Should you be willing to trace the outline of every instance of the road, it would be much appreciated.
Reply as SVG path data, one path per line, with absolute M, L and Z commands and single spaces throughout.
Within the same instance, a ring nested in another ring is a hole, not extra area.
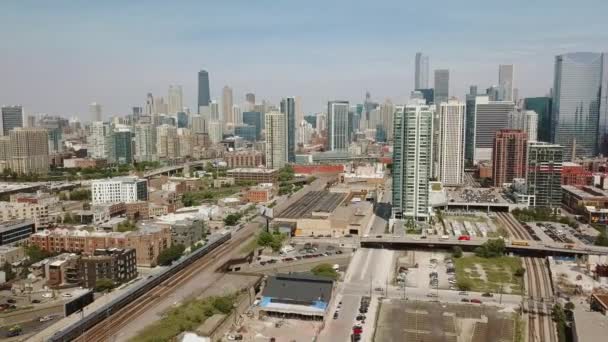
M 390 186 L 391 182 L 390 177 L 385 183 L 385 189 L 381 196 L 381 197 L 377 204 L 375 212 L 375 219 L 368 234 L 370 235 L 385 234 L 386 226 L 390 217 L 391 213 L 392 191 Z

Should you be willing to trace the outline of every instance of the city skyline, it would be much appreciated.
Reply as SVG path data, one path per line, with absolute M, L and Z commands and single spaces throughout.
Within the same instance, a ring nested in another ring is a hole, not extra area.
M 555 4 L 549 8 L 540 4 L 526 4 L 526 11 L 522 15 L 517 2 L 509 9 L 499 11 L 491 6 L 461 6 L 445 3 L 437 28 L 418 21 L 389 20 L 431 10 L 430 4 L 407 5 L 394 2 L 343 5 L 338 3 L 310 6 L 287 17 L 282 14 L 290 10 L 290 4 L 273 4 L 271 8 L 244 6 L 239 2 L 230 4 L 205 4 L 187 3 L 147 6 L 132 4 L 112 3 L 93 4 L 84 8 L 59 1 L 48 7 L 24 1 L 6 5 L 1 16 L 3 25 L 12 29 L 0 32 L 7 46 L 0 71 L 10 82 L 0 82 L 0 103 L 7 105 L 23 104 L 27 114 L 44 113 L 69 117 L 77 114 L 82 121 L 88 115 L 88 103 L 97 102 L 104 106 L 104 116 L 128 114 L 132 106 L 143 106 L 147 92 L 166 97 L 167 87 L 172 84 L 183 85 L 185 105 L 195 111 L 197 103 L 197 72 L 205 69 L 210 73 L 211 98 L 220 101 L 222 87 L 227 85 L 234 89 L 234 104 L 243 104 L 247 92 L 255 93 L 257 98 L 277 103 L 285 96 L 302 96 L 304 114 L 323 111 L 328 100 L 338 99 L 360 104 L 367 89 L 378 103 L 389 97 L 393 103 L 404 103 L 413 88 L 415 53 L 421 51 L 430 57 L 430 70 L 450 69 L 450 93 L 462 99 L 471 84 L 479 85 L 480 89 L 499 84 L 496 69 L 499 64 L 515 64 L 514 87 L 519 88 L 519 97 L 544 96 L 553 83 L 553 62 L 556 55 L 574 51 L 603 52 L 608 36 L 601 28 L 602 2 L 579 9 L 579 16 L 571 17 L 566 7 Z M 342 18 L 365 17 L 370 24 L 358 26 L 355 21 L 344 19 L 329 27 L 322 22 L 343 10 Z M 197 5 L 217 14 L 205 22 L 195 19 Z M 268 55 L 265 46 L 278 44 L 291 48 Z M 495 26 L 491 34 L 485 27 L 502 19 L 512 25 Z M 158 29 L 148 24 L 162 19 L 170 23 Z M 461 30 L 447 30 L 447 25 L 458 25 L 459 21 L 468 25 Z M 476 40 L 463 39 L 465 33 L 475 34 Z M 405 34 L 414 28 L 418 29 L 416 36 Z M 386 44 L 387 41 L 401 41 L 407 44 Z M 124 52 L 137 50 L 137 54 L 129 55 Z M 384 13 L 378 17 L 367 13 Z M 251 21 L 247 17 L 255 17 L 261 20 Z

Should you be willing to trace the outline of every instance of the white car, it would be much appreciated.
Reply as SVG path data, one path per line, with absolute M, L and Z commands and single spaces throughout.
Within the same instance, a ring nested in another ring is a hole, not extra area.
M 63 297 L 69 298 L 72 297 L 72 294 L 68 293 L 63 293 L 62 296 Z
M 44 298 L 52 298 L 53 294 L 52 296 L 52 293 L 43 293 L 42 296 Z
M 54 319 L 54 316 L 50 315 L 46 315 L 48 316 L 44 316 L 39 318 L 39 322 L 45 322 L 50 321 Z

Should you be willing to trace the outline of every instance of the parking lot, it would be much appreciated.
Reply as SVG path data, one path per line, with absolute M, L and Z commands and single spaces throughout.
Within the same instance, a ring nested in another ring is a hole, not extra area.
M 418 267 L 411 268 L 399 267 L 395 281 L 399 285 L 406 283 L 408 287 L 427 288 L 432 295 L 432 290 L 443 289 L 447 289 L 456 290 L 455 269 L 451 257 L 448 253 L 415 251 L 408 251 L 414 255 L 414 262 Z
M 270 264 L 284 263 L 298 260 L 313 259 L 317 258 L 344 254 L 344 248 L 338 247 L 332 244 L 307 243 L 297 244 L 294 243 L 286 246 L 278 253 L 267 254 L 259 256 L 254 262 L 255 265 L 260 265 L 262 266 Z

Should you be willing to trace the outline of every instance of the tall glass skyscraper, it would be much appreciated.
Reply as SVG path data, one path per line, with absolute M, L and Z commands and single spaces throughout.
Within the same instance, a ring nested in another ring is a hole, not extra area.
M 343 150 L 347 150 L 350 144 L 349 135 L 350 130 L 348 117 L 349 113 L 349 105 L 348 101 L 331 101 L 328 103 L 327 132 L 328 130 L 327 149 L 328 151 Z
M 281 113 L 285 114 L 287 121 L 287 150 L 288 158 L 287 162 L 294 163 L 295 161 L 296 130 L 296 118 L 295 97 L 289 97 L 283 99 L 280 104 L 280 109 Z
M 564 147 L 564 160 L 572 160 L 574 151 L 577 157 L 587 157 L 596 156 L 598 149 L 598 129 L 603 135 L 606 130 L 605 119 L 600 123 L 600 96 L 603 70 L 603 53 L 575 52 L 556 56 L 555 67 L 552 108 L 552 121 L 554 136 L 553 142 Z
M 420 52 L 417 52 L 415 58 L 415 90 L 422 89 L 428 89 L 429 67 L 429 56 L 425 55 Z
M 442 102 L 446 102 L 449 97 L 449 70 L 445 69 L 439 69 L 435 70 L 434 79 L 434 104 L 438 105 Z
M 198 74 L 198 109 L 203 106 L 209 106 L 210 100 L 211 102 L 210 96 L 209 75 L 207 71 L 201 70 Z
M 23 127 L 23 106 L 5 106 L 1 108 L 1 114 L 2 118 L 1 119 L 3 134 L 4 136 L 8 136 L 10 131 L 15 128 Z
M 531 110 L 536 112 L 538 116 L 537 140 L 545 142 L 551 142 L 551 97 L 535 97 L 533 98 L 524 98 L 524 108 L 527 110 Z

